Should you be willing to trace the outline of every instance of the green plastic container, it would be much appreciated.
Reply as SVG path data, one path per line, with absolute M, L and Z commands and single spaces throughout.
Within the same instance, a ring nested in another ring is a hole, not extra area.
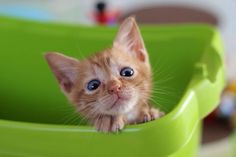
M 71 56 L 81 58 L 110 46 L 118 28 L 71 26 L 56 24 L 40 23 L 0 17 L 0 24 L 0 139 L 0 157 L 116 157 L 144 157 L 148 155 L 162 157 L 196 157 L 201 136 L 201 120 L 214 109 L 219 102 L 221 93 L 225 83 L 224 77 L 223 50 L 218 32 L 212 27 L 201 25 L 143 26 L 141 29 L 149 54 L 154 73 L 155 89 L 160 91 L 154 94 L 153 104 L 159 107 L 167 113 L 162 119 L 138 125 L 127 126 L 120 134 L 109 134 L 97 133 L 92 127 L 85 124 L 73 115 L 73 110 L 64 96 L 60 91 L 56 81 L 43 57 L 44 53 L 50 51 L 59 51 Z

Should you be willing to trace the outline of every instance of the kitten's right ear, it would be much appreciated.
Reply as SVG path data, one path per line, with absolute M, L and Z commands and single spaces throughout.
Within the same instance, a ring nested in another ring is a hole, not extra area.
M 136 58 L 142 62 L 147 63 L 145 64 L 149 65 L 148 56 L 143 39 L 138 26 L 134 17 L 131 16 L 131 17 L 126 18 L 122 23 L 115 39 L 113 43 L 113 47 L 121 47 L 125 49 L 125 52 L 129 53 L 132 56 Z
M 62 90 L 67 93 L 71 93 L 70 92 L 73 87 L 73 86 L 78 78 L 78 73 L 79 73 L 78 69 L 79 61 L 70 57 L 57 53 L 46 53 L 45 55 L 45 59 L 46 59 L 51 69 L 58 81 Z

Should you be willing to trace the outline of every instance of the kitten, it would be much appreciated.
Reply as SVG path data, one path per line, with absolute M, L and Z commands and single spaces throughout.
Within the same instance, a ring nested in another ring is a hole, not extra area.
M 141 35 L 138 27 L 133 17 L 129 17 L 121 24 L 120 29 L 113 43 L 113 47 L 84 60 L 79 60 L 56 53 L 47 53 L 45 57 L 51 69 L 58 81 L 61 88 L 64 93 L 80 114 L 84 116 L 91 124 L 95 126 L 98 131 L 105 132 L 115 132 L 121 130 L 127 124 L 141 123 L 153 120 L 161 117 L 164 113 L 148 105 L 151 92 L 152 84 L 152 75 L 147 52 Z

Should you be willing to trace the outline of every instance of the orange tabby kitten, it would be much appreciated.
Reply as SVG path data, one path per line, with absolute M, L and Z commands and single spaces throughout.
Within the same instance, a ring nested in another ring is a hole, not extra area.
M 113 43 L 113 47 L 84 60 L 79 60 L 56 53 L 48 53 L 44 56 L 57 79 L 63 92 L 75 106 L 79 113 L 88 119 L 88 121 L 96 127 L 98 131 L 107 132 L 115 132 L 120 130 L 127 124 L 141 123 L 156 119 L 163 115 L 163 113 L 148 105 L 152 86 L 152 77 L 148 54 L 138 27 L 133 17 L 129 17 L 121 25 L 118 34 Z

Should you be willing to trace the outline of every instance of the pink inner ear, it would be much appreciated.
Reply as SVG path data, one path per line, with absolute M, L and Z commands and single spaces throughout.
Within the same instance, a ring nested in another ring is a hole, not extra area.
M 143 45 L 141 40 L 140 42 L 140 39 L 137 39 L 135 43 L 134 42 L 131 48 L 132 51 L 134 51 L 136 56 L 140 61 L 145 62 L 146 60 L 145 53 L 146 53 L 144 49 L 145 49 L 144 43 Z
M 60 81 L 61 86 L 65 92 L 70 93 L 73 85 L 70 81 L 63 80 L 65 81 Z
M 141 50 L 140 50 L 136 52 L 137 56 L 137 57 L 140 61 L 145 62 L 145 56 Z
M 68 93 L 70 92 L 72 88 L 74 83 L 73 84 L 74 80 L 73 82 L 75 76 L 72 76 L 76 73 L 71 71 L 73 70 L 73 66 L 72 69 L 70 66 L 66 67 L 62 66 L 56 66 L 50 63 L 50 66 L 54 74 L 58 81 L 58 82 L 63 90 Z M 59 63 L 58 65 L 60 65 Z

